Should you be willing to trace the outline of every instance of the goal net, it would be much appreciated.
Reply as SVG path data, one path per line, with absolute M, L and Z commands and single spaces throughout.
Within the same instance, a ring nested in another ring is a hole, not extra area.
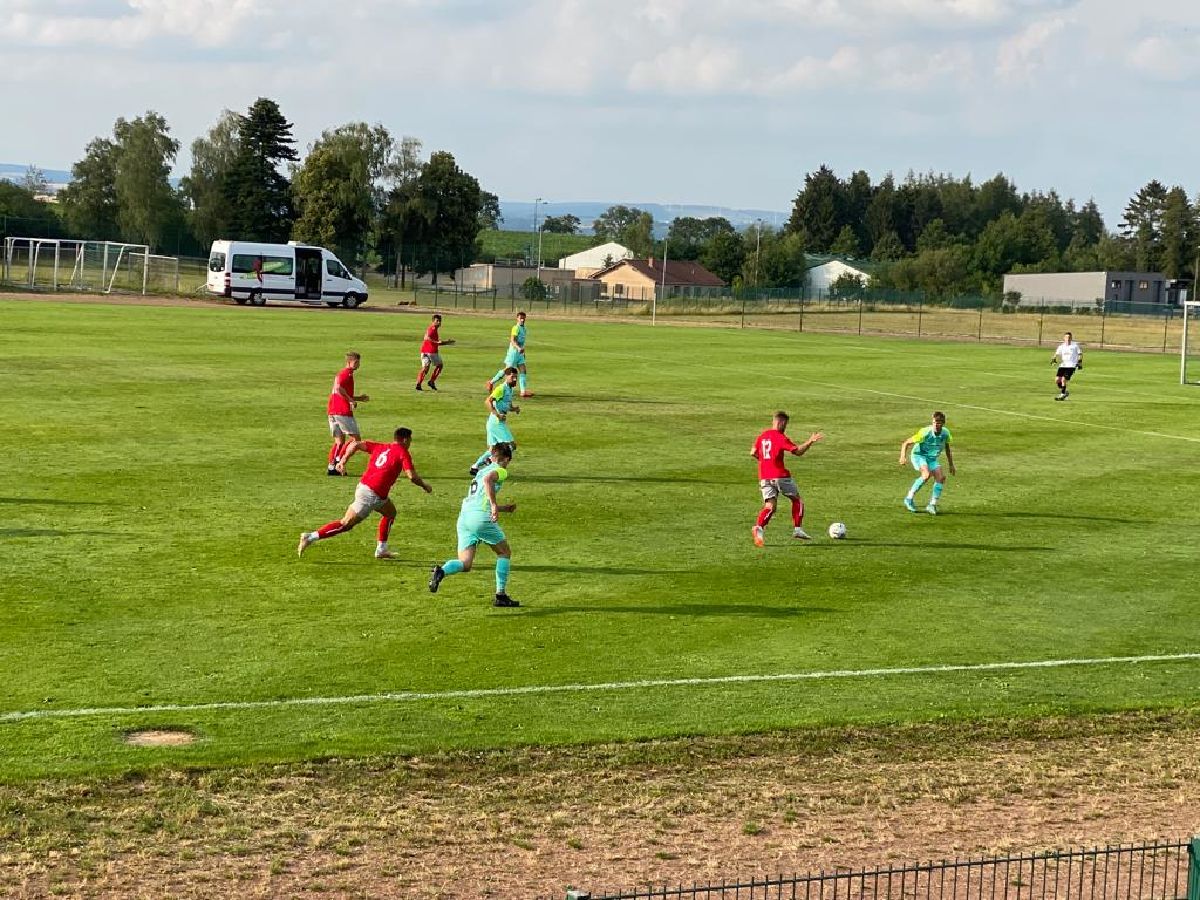
M 147 245 L 118 242 L 19 237 L 6 237 L 5 241 L 0 281 L 32 289 L 53 290 L 76 290 L 109 294 L 115 291 L 144 293 L 148 291 L 153 259 Z
M 1181 344 L 1180 384 L 1200 384 L 1200 300 L 1188 300 L 1183 303 L 1183 326 Z

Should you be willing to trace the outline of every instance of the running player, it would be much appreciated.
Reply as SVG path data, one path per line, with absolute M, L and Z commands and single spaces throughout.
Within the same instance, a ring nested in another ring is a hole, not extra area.
M 328 457 L 327 474 L 334 477 L 345 473 L 338 470 L 338 464 L 344 456 L 344 450 L 349 441 L 360 438 L 360 431 L 354 415 L 354 409 L 358 403 L 369 401 L 369 395 L 354 395 L 354 374 L 360 366 L 361 359 L 359 353 L 351 351 L 345 354 L 346 365 L 335 377 L 327 406 L 328 423 L 333 441 Z
M 904 506 L 911 512 L 918 512 L 913 498 L 932 474 L 934 481 L 931 499 L 925 508 L 928 513 L 936 515 L 939 501 L 945 485 L 945 476 L 940 467 L 939 456 L 944 449 L 950 474 L 955 476 L 956 472 L 951 445 L 951 434 L 945 427 L 945 413 L 936 410 L 932 416 L 932 424 L 919 430 L 901 445 L 899 462 L 902 466 L 905 462 L 908 451 L 911 446 L 911 464 L 919 473 L 904 499 Z
M 428 385 L 431 390 L 437 392 L 436 381 L 443 369 L 443 363 L 440 353 L 440 347 L 454 344 L 455 340 L 440 340 L 439 331 L 442 321 L 442 316 L 438 314 L 433 314 L 431 323 L 426 332 L 420 349 L 421 359 L 421 367 L 415 387 L 419 392 L 423 389 L 422 385 L 426 375 L 432 369 L 429 379 Z
M 1082 348 L 1073 339 L 1072 332 L 1065 332 L 1062 342 L 1056 349 L 1052 359 L 1052 365 L 1057 365 L 1056 378 L 1056 385 L 1059 390 L 1059 395 L 1053 398 L 1057 401 L 1063 401 L 1069 398 L 1068 384 L 1075 372 L 1082 369 Z
M 786 496 L 791 502 L 794 539 L 811 540 L 810 536 L 803 529 L 804 504 L 797 487 L 783 461 L 785 452 L 801 457 L 812 445 L 823 439 L 823 434 L 819 432 L 812 433 L 804 444 L 797 446 L 785 433 L 790 418 L 786 412 L 779 411 L 774 414 L 772 427 L 759 435 L 752 446 L 751 455 L 759 460 L 759 483 L 764 504 L 752 529 L 752 536 L 756 546 L 764 546 L 764 529 L 775 513 L 779 494 Z
M 533 396 L 532 392 L 527 390 L 527 374 L 525 353 L 526 337 L 526 313 L 521 311 L 517 313 L 516 323 L 512 328 L 510 333 L 509 344 L 503 366 L 487 384 L 490 391 L 497 382 L 501 381 L 507 368 L 514 367 L 518 370 L 520 396 L 523 398 Z
M 340 520 L 330 522 L 315 531 L 301 533 L 297 553 L 301 556 L 311 544 L 350 530 L 370 515 L 372 511 L 378 511 L 382 517 L 379 525 L 377 546 L 374 554 L 376 559 L 391 559 L 393 555 L 388 548 L 388 537 L 398 511 L 388 494 L 401 474 L 428 494 L 433 489 L 416 473 L 409 450 L 413 432 L 407 428 L 397 428 L 392 443 L 379 443 L 353 438 L 338 465 L 344 469 L 345 462 L 355 451 L 364 450 L 370 455 L 363 477 L 356 487 L 354 499 Z
M 484 543 L 491 547 L 497 558 L 495 572 L 496 590 L 493 607 L 519 607 L 519 603 L 507 595 L 506 589 L 511 563 L 511 550 L 504 533 L 498 524 L 498 513 L 513 513 L 517 503 L 498 504 L 497 495 L 508 476 L 507 466 L 511 463 L 512 453 L 507 444 L 497 443 L 489 450 L 489 461 L 473 479 L 457 520 L 458 546 L 457 558 L 433 567 L 428 585 L 431 593 L 436 593 L 442 581 L 447 577 L 471 570 L 479 543 Z
M 470 476 L 475 477 L 477 473 L 489 464 L 493 446 L 501 442 L 508 447 L 510 458 L 515 452 L 517 444 L 507 423 L 508 413 L 519 414 L 521 409 L 513 403 L 513 388 L 518 378 L 517 368 L 509 367 L 502 371 L 502 378 L 491 391 L 484 402 L 490 412 L 486 427 L 487 448 L 470 469 Z

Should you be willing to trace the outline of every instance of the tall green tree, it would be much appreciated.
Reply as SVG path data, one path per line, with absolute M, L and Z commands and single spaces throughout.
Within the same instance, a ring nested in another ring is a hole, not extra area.
M 599 237 L 607 241 L 619 240 L 619 236 L 629 227 L 634 224 L 643 213 L 640 208 L 621 205 L 615 205 L 610 207 L 593 222 L 593 231 Z
M 182 223 L 181 204 L 169 181 L 171 168 L 180 146 L 179 142 L 171 137 L 166 120 L 158 113 L 150 111 L 130 121 L 119 118 L 114 125 L 114 137 L 120 152 L 116 154 L 114 183 L 117 202 L 117 221 L 123 237 L 127 240 L 161 247 L 168 234 L 177 233 Z
M 288 178 L 279 170 L 282 163 L 298 161 L 291 123 L 286 120 L 276 102 L 267 98 L 258 98 L 238 122 L 238 138 L 236 155 L 225 181 L 225 195 L 229 217 L 228 226 L 238 239 L 278 242 L 286 240 L 291 233 L 294 216 L 291 187 Z
M 617 236 L 617 241 L 625 246 L 637 257 L 647 257 L 655 254 L 655 243 L 653 233 L 653 217 L 649 212 L 640 211 L 639 215 L 619 232 Z
M 22 185 L 0 180 L 0 236 L 55 237 L 61 236 L 63 232 L 61 220 L 50 204 L 38 200 L 34 193 Z
M 817 171 L 806 175 L 804 186 L 797 194 L 786 230 L 802 236 L 813 252 L 827 252 L 845 223 L 846 194 L 845 186 L 830 167 L 822 164 Z
M 504 220 L 501 210 L 499 197 L 494 193 L 483 191 L 482 195 L 479 221 L 480 229 L 497 230 Z M 578 218 L 575 222 L 578 226 Z M 546 230 L 545 225 L 542 230 Z
M 699 262 L 727 283 L 732 283 L 742 270 L 746 256 L 746 249 L 743 236 L 735 231 L 719 231 L 700 249 Z
M 678 217 L 671 222 L 668 234 L 669 244 L 669 254 L 671 258 L 693 260 L 699 258 L 704 246 L 719 233 L 735 233 L 735 227 L 725 217 L 710 217 L 702 219 L 695 217 Z
M 542 223 L 542 231 L 547 233 L 570 234 L 577 234 L 581 224 L 579 218 L 572 214 L 567 213 L 561 216 L 549 216 L 544 219 Z
M 118 147 L 112 139 L 98 137 L 89 142 L 83 158 L 72 166 L 72 182 L 60 192 L 58 197 L 69 235 L 83 239 L 102 240 L 116 240 L 121 236 L 118 221 L 118 204 L 116 188 L 116 162 Z
M 1138 271 L 1150 271 L 1157 262 L 1161 252 L 1162 226 L 1168 190 L 1159 180 L 1152 180 L 1142 187 L 1126 206 L 1120 229 L 1122 235 L 1131 241 L 1134 251 L 1134 264 Z
M 218 120 L 205 136 L 195 139 L 191 146 L 192 164 L 190 173 L 181 180 L 181 191 L 191 205 L 190 222 L 192 232 L 202 246 L 207 246 L 214 240 L 233 236 L 229 203 L 227 201 L 227 181 L 238 155 L 241 117 L 235 112 L 224 110 Z
M 1164 203 L 1161 227 L 1161 249 L 1156 268 L 1171 279 L 1179 279 L 1192 272 L 1196 248 L 1196 215 L 1183 188 L 1176 186 L 1167 193 Z
M 830 252 L 835 255 L 847 257 L 859 257 L 861 250 L 857 235 L 852 227 L 847 223 L 841 230 L 830 248 Z

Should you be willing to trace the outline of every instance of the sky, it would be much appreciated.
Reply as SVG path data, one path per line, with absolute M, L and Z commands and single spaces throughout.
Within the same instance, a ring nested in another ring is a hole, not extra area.
M 1196 145 L 1200 136 L 1200 3 L 1190 0 L 443 0 L 23 0 L 0 0 L 0 66 L 5 82 L 0 161 L 69 169 L 93 137 L 109 134 L 116 117 L 162 112 L 182 146 L 177 174 L 187 172 L 190 142 L 206 132 L 225 108 L 242 111 L 260 95 L 277 99 L 303 149 L 326 128 L 363 120 L 421 140 L 426 151 L 447 150 L 488 189 L 505 199 L 683 203 L 788 210 L 805 174 L 826 163 L 840 174 L 935 171 L 983 180 L 1002 170 L 1023 190 L 1058 190 L 1063 197 L 1095 198 L 1112 228 L 1135 190 L 1153 177 L 1197 195 Z

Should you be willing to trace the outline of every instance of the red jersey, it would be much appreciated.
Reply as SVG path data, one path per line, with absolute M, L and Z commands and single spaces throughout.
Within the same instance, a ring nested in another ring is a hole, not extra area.
M 758 436 L 754 444 L 753 454 L 759 461 L 759 480 L 766 480 L 791 477 L 790 473 L 783 463 L 783 457 L 786 452 L 799 449 L 784 433 L 774 429 L 769 429 Z
M 348 399 L 339 392 L 339 388 L 350 396 L 354 396 L 354 370 L 348 367 L 341 370 L 335 377 L 326 412 L 330 415 L 345 416 L 353 416 L 353 407 Z
M 427 330 L 422 344 L 420 350 L 421 354 L 433 354 L 439 352 L 440 342 L 438 326 L 431 324 Z
M 386 498 L 402 471 L 413 471 L 413 466 L 411 457 L 407 449 L 396 443 L 380 443 L 367 441 L 362 444 L 369 453 L 369 459 L 360 483 L 371 489 L 379 497 Z

